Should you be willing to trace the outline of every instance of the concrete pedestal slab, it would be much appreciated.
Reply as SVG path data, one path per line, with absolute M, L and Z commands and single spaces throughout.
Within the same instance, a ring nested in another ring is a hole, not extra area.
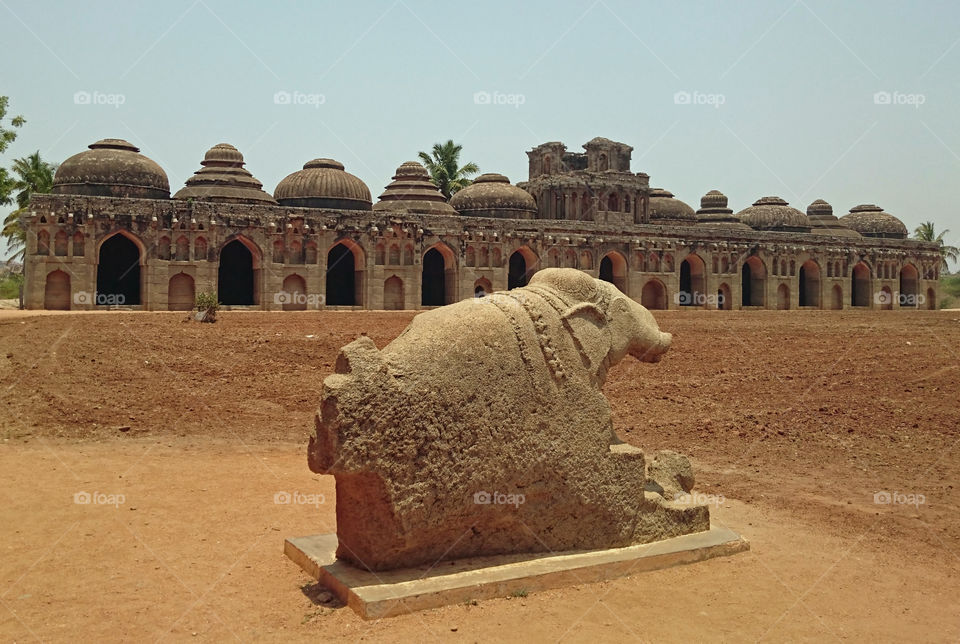
M 709 531 L 681 536 L 657 542 L 604 550 L 489 556 L 439 562 L 435 565 L 380 572 L 370 572 L 336 559 L 337 534 L 325 534 L 286 539 L 285 554 L 365 619 L 376 619 L 468 601 L 506 596 L 523 591 L 528 592 L 611 579 L 636 573 L 692 563 L 716 557 L 732 555 L 750 549 L 747 541 L 727 528 L 712 527 Z

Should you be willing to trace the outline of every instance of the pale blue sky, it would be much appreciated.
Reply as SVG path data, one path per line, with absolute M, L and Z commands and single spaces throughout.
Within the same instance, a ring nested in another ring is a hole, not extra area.
M 59 162 L 101 137 L 125 137 L 165 168 L 174 192 L 197 168 L 205 150 L 219 142 L 233 143 L 245 154 L 247 166 L 271 193 L 279 180 L 313 157 L 334 157 L 368 184 L 376 199 L 399 164 L 447 137 L 464 145 L 464 157 L 517 182 L 526 179 L 526 150 L 540 143 L 559 139 L 575 150 L 596 135 L 634 145 L 633 170 L 650 173 L 652 186 L 667 188 L 696 208 L 703 193 L 720 188 L 736 211 L 765 195 L 779 195 L 802 210 L 817 197 L 828 200 L 840 216 L 858 203 L 877 203 L 913 228 L 925 219 L 955 231 L 948 238 L 957 244 L 960 232 L 954 213 L 960 153 L 960 2 L 823 2 L 814 0 L 640 3 L 627 0 L 457 3 L 409 0 L 374 2 L 230 2 L 214 0 L 147 2 L 59 2 L 0 0 L 7 63 L 0 73 L 0 90 L 29 121 L 0 163 L 40 150 L 45 158 Z M 476 104 L 475 92 L 506 94 L 514 104 Z M 279 91 L 296 94 L 303 104 L 276 104 Z M 890 92 L 893 104 L 876 104 L 875 92 Z M 75 103 L 77 91 L 95 96 L 90 105 Z M 695 96 L 690 105 L 675 102 L 677 91 Z

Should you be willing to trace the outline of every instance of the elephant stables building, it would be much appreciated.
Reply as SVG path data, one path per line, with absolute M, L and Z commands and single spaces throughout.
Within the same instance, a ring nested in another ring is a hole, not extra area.
M 200 168 L 172 197 L 164 170 L 127 141 L 106 138 L 64 161 L 57 170 L 52 194 L 34 195 L 24 219 L 26 230 L 25 305 L 33 309 L 89 309 L 109 307 L 150 310 L 188 310 L 199 292 L 215 292 L 226 307 L 280 310 L 335 308 L 419 310 L 522 285 L 541 267 L 573 267 L 610 282 L 650 309 L 702 308 L 721 309 L 867 309 L 936 308 L 940 259 L 937 245 L 909 240 L 903 222 L 874 205 L 858 205 L 838 219 L 829 203 L 817 199 L 803 213 L 777 197 L 763 197 L 736 214 L 727 207 L 727 197 L 714 189 L 703 196 L 697 211 L 664 189 L 650 189 L 648 174 L 630 172 L 631 146 L 597 137 L 583 146 L 586 152 L 568 152 L 561 142 L 546 143 L 529 151 L 529 180 L 513 186 L 503 174 L 483 174 L 447 202 L 418 162 L 403 162 L 375 204 L 368 187 L 334 159 L 316 158 L 282 180 L 271 196 L 244 166 L 243 154 L 229 144 L 217 144 L 206 153 Z

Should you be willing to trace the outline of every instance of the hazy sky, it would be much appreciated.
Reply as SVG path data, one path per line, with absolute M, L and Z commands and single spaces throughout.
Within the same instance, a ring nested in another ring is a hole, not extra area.
M 452 3 L 403 0 L 376 2 L 222 2 L 215 0 L 144 2 L 0 0 L 6 59 L 0 75 L 0 94 L 10 96 L 12 111 L 29 121 L 0 163 L 40 150 L 45 159 L 59 162 L 102 137 L 129 139 L 166 170 L 173 192 L 192 174 L 209 146 L 225 141 L 240 148 L 250 170 L 271 193 L 279 180 L 315 157 L 337 158 L 378 196 L 398 165 L 448 137 L 464 145 L 464 158 L 518 182 L 526 179 L 526 149 L 558 139 L 575 151 L 596 135 L 633 145 L 633 167 L 696 208 L 707 190 L 723 190 L 736 211 L 765 195 L 779 195 L 802 210 L 817 197 L 829 201 L 840 216 L 859 203 L 877 203 L 913 228 L 925 219 L 955 230 L 947 239 L 960 242 L 960 224 L 955 221 L 956 182 L 960 163 L 960 2 L 822 2 L 814 0 L 646 3 L 625 1 Z

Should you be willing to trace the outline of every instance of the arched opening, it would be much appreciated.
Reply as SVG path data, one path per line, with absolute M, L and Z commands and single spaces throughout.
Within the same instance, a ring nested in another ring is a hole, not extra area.
M 833 286 L 832 292 L 831 305 L 832 310 L 843 310 L 843 291 L 842 286 L 838 284 Z
M 626 294 L 627 290 L 627 276 L 628 272 L 625 258 L 620 254 L 616 252 L 611 252 L 604 256 L 600 263 L 599 272 L 599 278 L 613 284 L 617 289 Z
M 808 260 L 800 267 L 799 274 L 799 307 L 820 307 L 820 292 L 821 288 L 820 277 L 820 266 L 813 260 Z
M 493 291 L 491 282 L 485 278 L 480 278 L 475 281 L 474 288 L 474 297 L 484 297 Z
M 582 250 L 580 254 L 580 268 L 583 270 L 593 270 L 593 256 L 591 250 Z
M 71 300 L 71 286 L 69 274 L 61 270 L 57 270 L 48 274 L 46 278 L 44 297 L 44 309 L 51 310 L 70 310 Z
M 141 280 L 140 251 L 136 243 L 123 234 L 117 233 L 108 239 L 100 246 L 97 270 L 97 289 L 95 304 L 102 305 L 139 305 L 141 301 Z
M 395 266 L 400 265 L 400 261 L 401 257 L 399 245 L 395 244 L 390 246 L 388 258 L 389 264 Z
M 36 255 L 49 255 L 49 233 L 45 230 L 41 230 L 37 235 L 37 246 Z
M 77 231 L 73 237 L 73 245 L 72 254 L 77 257 L 81 257 L 85 255 L 85 238 L 83 232 Z
M 790 292 L 789 287 L 785 284 L 780 284 L 777 291 L 777 305 L 778 310 L 790 310 Z
M 218 270 L 218 298 L 223 305 L 255 305 L 255 279 L 254 258 L 250 249 L 238 239 L 234 239 L 221 248 Z
M 563 266 L 567 268 L 577 268 L 577 252 L 573 249 L 567 249 L 564 253 L 564 257 Z
M 732 300 L 730 287 L 725 282 L 718 287 L 717 296 L 717 309 L 722 310 L 732 310 Z
M 170 260 L 170 247 L 171 245 L 170 238 L 166 236 L 162 236 L 159 241 L 157 247 L 157 253 L 158 259 L 165 260 Z
M 181 272 L 170 278 L 168 285 L 168 310 L 173 311 L 188 311 L 193 309 L 195 302 L 195 285 L 193 277 Z
M 648 309 L 653 310 L 662 310 L 667 308 L 667 303 L 666 290 L 664 284 L 658 280 L 654 279 L 647 282 L 642 289 L 641 298 L 641 304 Z
M 398 276 L 394 275 L 384 281 L 384 310 L 402 310 L 404 307 L 404 295 L 403 282 Z
M 764 301 L 766 273 L 765 268 L 759 258 L 754 256 L 749 258 L 743 265 L 741 272 L 741 304 L 744 307 L 757 306 L 764 306 Z
M 917 308 L 919 303 L 918 298 L 918 287 L 919 273 L 915 266 L 911 264 L 905 264 L 900 272 L 899 279 L 899 304 L 901 308 Z
M 937 307 L 935 290 L 932 288 L 928 288 L 926 298 L 926 304 L 928 310 L 936 310 Z
M 870 304 L 870 269 L 865 263 L 860 262 L 854 266 L 851 277 L 851 305 L 855 307 L 868 307 Z
M 307 310 L 306 283 L 304 278 L 297 274 L 291 274 L 285 278 L 282 284 L 282 289 L 285 294 L 282 304 L 282 310 L 286 311 L 303 310 Z
M 176 244 L 175 259 L 177 261 L 189 261 L 189 242 L 185 236 L 180 236 L 177 240 Z
M 521 250 L 517 250 L 510 256 L 508 274 L 508 289 L 512 289 L 525 286 L 536 269 L 528 265 L 526 254 Z
M 204 237 L 199 237 L 195 240 L 194 247 L 194 261 L 207 261 L 207 243 Z
M 705 290 L 705 263 L 697 254 L 691 254 L 684 259 L 680 266 L 680 289 L 677 295 L 677 303 L 682 306 L 697 306 L 704 307 L 707 300 Z
M 311 265 L 315 265 L 318 259 L 317 246 L 314 242 L 308 242 L 305 248 L 305 263 Z
M 446 275 L 444 257 L 437 248 L 430 248 L 423 257 L 422 270 L 421 304 L 425 306 L 440 306 L 445 304 L 446 282 Z
M 54 252 L 55 256 L 67 256 L 68 252 L 68 240 L 65 231 L 60 230 L 55 236 L 54 245 Z
M 360 295 L 362 287 L 362 272 L 358 269 L 363 264 L 354 249 L 350 247 L 344 242 L 339 242 L 329 250 L 327 258 L 326 283 L 326 304 L 333 306 L 354 306 L 362 304 Z

